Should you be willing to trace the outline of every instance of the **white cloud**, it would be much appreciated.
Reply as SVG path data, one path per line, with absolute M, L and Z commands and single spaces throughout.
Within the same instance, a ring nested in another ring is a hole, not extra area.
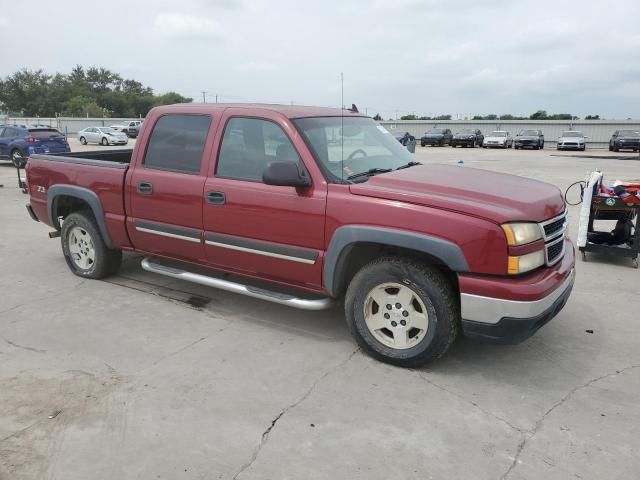
M 3 17 L 0 17 L 0 27 L 7 27 L 9 26 L 9 22 L 7 18 Z
M 276 65 L 270 62 L 260 61 L 252 61 L 250 62 L 245 62 L 237 65 L 236 70 L 240 72 L 262 72 L 273 71 L 277 69 Z
M 166 36 L 181 38 L 208 37 L 219 37 L 221 34 L 221 29 L 218 23 L 208 18 L 188 14 L 178 13 L 159 13 L 154 19 L 153 26 L 156 32 Z

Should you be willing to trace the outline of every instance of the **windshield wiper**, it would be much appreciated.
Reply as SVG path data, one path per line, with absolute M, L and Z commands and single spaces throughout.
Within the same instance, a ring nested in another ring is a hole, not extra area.
M 376 174 L 385 173 L 391 172 L 394 169 L 386 168 L 371 168 L 369 170 L 351 175 L 347 177 L 348 180 L 352 180 L 358 178 L 364 177 L 368 177 Z
M 395 169 L 398 170 L 408 168 L 413 166 L 422 165 L 422 163 L 417 161 L 411 161 L 406 164 L 398 167 Z

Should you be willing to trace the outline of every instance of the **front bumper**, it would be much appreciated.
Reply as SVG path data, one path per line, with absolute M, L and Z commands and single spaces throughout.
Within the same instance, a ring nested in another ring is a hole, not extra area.
M 581 150 L 585 148 L 585 143 L 579 144 L 571 143 L 573 144 L 558 144 L 557 147 L 558 150 Z
M 532 335 L 561 311 L 570 296 L 575 280 L 575 261 L 574 250 L 570 242 L 566 240 L 565 256 L 558 264 L 541 270 L 529 278 L 507 280 L 502 282 L 495 280 L 500 283 L 503 290 L 511 290 L 511 293 L 523 296 L 527 300 L 498 298 L 469 293 L 461 293 L 462 328 L 465 335 L 471 338 L 498 343 L 519 343 Z M 511 289 L 507 286 L 509 281 L 514 282 Z M 555 285 L 551 290 L 548 285 Z
M 438 145 L 444 143 L 444 138 L 421 138 L 421 144 L 424 145 Z
M 475 141 L 475 139 L 455 139 L 455 138 L 451 140 L 451 146 L 464 145 L 474 145 Z

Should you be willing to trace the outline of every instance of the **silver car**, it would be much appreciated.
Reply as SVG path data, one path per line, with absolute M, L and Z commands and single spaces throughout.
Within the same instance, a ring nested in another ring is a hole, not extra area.
M 582 132 L 578 131 L 564 131 L 558 139 L 557 146 L 557 150 L 573 149 L 583 151 L 586 149 L 586 136 Z
M 123 133 L 109 127 L 88 127 L 78 132 L 78 138 L 81 144 L 84 145 L 88 143 L 97 143 L 105 146 L 110 145 L 127 145 L 128 141 L 128 137 Z

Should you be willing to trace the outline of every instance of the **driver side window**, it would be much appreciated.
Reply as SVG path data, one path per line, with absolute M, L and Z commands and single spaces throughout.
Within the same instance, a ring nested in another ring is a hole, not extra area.
M 216 177 L 262 182 L 262 175 L 268 163 L 275 161 L 300 163 L 300 157 L 284 131 L 272 121 L 250 118 L 233 117 L 227 122 L 222 140 L 217 163 L 216 172 Z

